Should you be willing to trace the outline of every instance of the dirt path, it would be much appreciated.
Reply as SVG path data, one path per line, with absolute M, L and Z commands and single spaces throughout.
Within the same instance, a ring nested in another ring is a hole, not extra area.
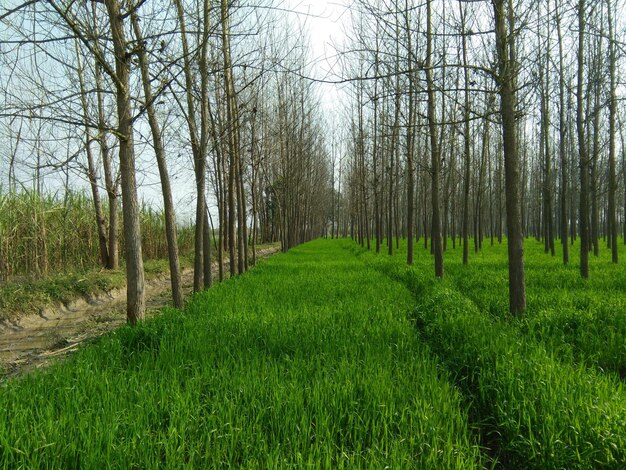
M 55 359 L 66 355 L 78 349 L 83 343 L 106 333 L 126 322 L 126 288 L 111 291 L 89 299 L 78 299 L 67 305 L 50 306 L 37 315 L 27 315 L 14 322 L 6 321 L 0 322 L 0 376 L 13 376 L 28 370 L 45 366 Z M 169 275 L 164 275 L 146 284 L 147 317 L 151 316 L 164 306 L 171 305 L 171 289 Z M 193 269 L 187 269 L 182 272 L 183 290 L 186 298 L 193 290 Z M 261 258 L 268 257 L 277 252 L 278 248 L 273 247 L 257 251 L 257 257 Z M 213 271 L 217 278 L 217 263 L 213 263 Z

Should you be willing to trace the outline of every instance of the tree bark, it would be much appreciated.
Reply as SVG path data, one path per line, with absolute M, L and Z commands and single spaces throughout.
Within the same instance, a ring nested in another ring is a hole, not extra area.
M 442 277 L 444 276 L 443 251 L 441 233 L 440 198 L 440 160 L 441 160 L 437 125 L 436 121 L 435 98 L 435 94 L 431 68 L 432 64 L 432 46 L 433 38 L 432 29 L 431 6 L 432 0 L 427 0 L 427 47 L 425 67 L 428 95 L 428 108 L 427 113 L 429 126 L 431 159 L 431 198 L 432 210 L 431 243 L 433 250 L 435 261 L 435 277 Z
M 566 147 L 567 125 L 566 114 L 565 91 L 564 63 L 563 42 L 561 28 L 561 14 L 558 10 L 558 0 L 555 0 L 555 5 L 557 33 L 559 52 L 559 156 L 561 168 L 560 195 L 560 214 L 561 219 L 560 224 L 562 250 L 563 250 L 562 260 L 565 265 L 569 264 L 568 224 L 567 195 L 567 187 L 568 183 L 567 172 L 567 151 Z
M 144 272 L 142 254 L 140 222 L 136 183 L 132 112 L 130 89 L 130 58 L 127 52 L 127 43 L 125 35 L 123 17 L 118 0 L 104 0 L 110 23 L 115 56 L 116 92 L 119 142 L 120 146 L 119 151 L 123 212 L 127 285 L 127 321 L 132 325 L 145 319 L 145 311 Z
M 101 263 L 103 267 L 107 267 L 109 262 L 108 244 L 107 239 L 106 227 L 97 179 L 97 172 L 91 145 L 92 141 L 91 130 L 88 117 L 89 109 L 84 79 L 84 71 L 80 57 L 80 51 L 77 43 L 76 48 L 78 68 L 77 72 L 78 74 L 81 97 L 81 103 L 83 111 L 83 117 L 85 125 L 85 131 L 86 141 L 85 145 L 88 165 L 87 174 L 92 194 L 95 214 L 95 218 L 98 234 L 99 248 Z
M 205 213 L 203 231 L 203 257 L 204 255 L 203 264 L 203 286 L 205 290 L 211 287 L 213 283 L 211 260 L 211 228 L 209 224 L 209 211 L 208 206 L 205 206 Z
M 589 160 L 587 154 L 587 147 L 584 124 L 583 79 L 584 81 L 584 41 L 585 19 L 585 0 L 578 0 L 578 43 L 577 66 L 577 99 L 576 124 L 579 148 L 580 186 L 580 215 L 579 219 L 581 244 L 580 251 L 580 273 L 583 278 L 589 278 L 588 256 L 589 248 L 589 211 L 588 192 L 589 184 L 588 180 L 589 174 Z
M 202 290 L 203 276 L 203 262 L 204 258 L 203 251 L 204 246 L 203 241 L 205 209 L 206 202 L 204 193 L 205 185 L 205 173 L 204 168 L 205 160 L 202 154 L 202 143 L 198 132 L 196 120 L 196 104 L 193 92 L 194 88 L 194 79 L 188 42 L 184 11 L 181 0 L 174 0 L 179 24 L 183 54 L 183 68 L 185 79 L 187 110 L 186 118 L 189 131 L 192 150 L 196 183 L 196 210 L 194 252 L 194 293 Z M 204 49 L 206 41 L 204 41 L 202 46 Z M 205 87 L 203 82 L 200 87 Z M 203 106 L 200 112 L 204 112 Z
M 550 84 L 549 77 L 550 52 L 549 42 L 543 46 L 538 39 L 538 50 L 545 49 L 545 65 L 543 62 L 543 58 L 539 56 L 539 72 L 540 88 L 541 134 L 542 138 L 540 144 L 543 149 L 543 181 L 542 188 L 543 210 L 543 223 L 544 253 L 550 252 L 553 257 L 555 253 L 553 234 L 552 203 L 552 189 L 551 160 L 550 135 L 549 92 Z
M 471 166 L 470 139 L 470 109 L 469 84 L 469 75 L 467 53 L 467 44 L 465 18 L 465 11 L 461 0 L 459 0 L 459 4 L 461 13 L 462 30 L 462 53 L 464 69 L 464 86 L 465 90 L 464 97 L 464 167 L 463 190 L 463 204 L 462 227 L 463 249 L 463 264 L 467 266 L 469 259 L 469 209 L 470 187 L 470 170 Z
M 230 276 L 234 276 L 237 272 L 235 253 L 236 233 L 236 210 L 235 197 L 238 190 L 236 186 L 237 158 L 237 143 L 235 133 L 235 116 L 236 110 L 234 86 L 232 78 L 232 68 L 230 50 L 230 35 L 229 8 L 227 0 L 221 0 L 221 9 L 220 9 L 222 28 L 222 49 L 224 65 L 224 77 L 227 100 L 227 123 L 229 158 L 228 191 L 228 220 L 229 234 Z
M 160 127 L 154 106 L 154 98 L 150 81 L 149 66 L 145 50 L 142 45 L 137 51 L 142 82 L 149 125 L 151 131 L 153 145 L 159 173 L 164 207 L 165 226 L 173 304 L 175 308 L 182 308 L 184 304 L 182 290 L 182 280 L 178 249 L 176 218 L 170 180 L 167 165 L 164 146 Z M 131 15 L 131 20 L 137 41 L 140 45 L 144 43 L 143 37 L 137 16 L 134 11 Z
M 608 196 L 608 221 L 610 236 L 610 243 L 613 263 L 618 264 L 618 231 L 616 213 L 616 191 L 617 187 L 616 176 L 616 148 L 615 144 L 616 132 L 617 109 L 616 88 L 616 64 L 617 60 L 614 33 L 612 1 L 607 0 L 609 39 L 609 65 L 610 85 L 609 108 L 609 173 Z
M 119 268 L 119 234 L 118 189 L 119 183 L 118 178 L 114 176 L 113 166 L 111 161 L 110 150 L 107 141 L 107 128 L 105 116 L 104 90 L 102 76 L 102 66 L 97 57 L 94 64 L 96 90 L 98 113 L 98 139 L 102 161 L 106 189 L 108 201 L 109 220 L 108 235 L 108 260 L 105 268 L 113 270 Z M 92 2 L 92 13 L 94 24 L 97 25 L 97 12 L 95 2 Z M 94 34 L 98 34 L 97 28 Z
M 497 57 L 498 63 L 498 82 L 500 98 L 500 110 L 502 122 L 506 199 L 506 218 L 508 237 L 509 285 L 509 307 L 512 315 L 520 315 L 526 309 L 526 298 L 525 293 L 523 232 L 520 193 L 520 167 L 518 151 L 516 113 L 516 98 L 515 94 L 517 66 L 513 33 L 513 11 L 509 0 L 507 16 L 505 0 L 493 0 L 495 23 Z M 509 30 L 507 33 L 507 17 L 508 16 Z
M 414 75 L 411 71 L 409 74 L 409 104 L 407 130 L 407 138 L 406 169 L 407 181 L 406 185 L 407 191 L 407 264 L 412 266 L 414 259 L 414 226 L 414 214 L 415 210 L 414 205 L 414 163 L 415 121 L 416 114 L 415 103 L 415 84 Z M 408 3 L 408 0 L 404 2 L 406 11 L 405 16 L 407 40 L 410 62 L 414 64 L 413 50 Z

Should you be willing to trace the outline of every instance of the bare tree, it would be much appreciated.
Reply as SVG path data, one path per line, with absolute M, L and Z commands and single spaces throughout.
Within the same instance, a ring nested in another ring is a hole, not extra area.
M 579 221 L 581 246 L 580 249 L 580 273 L 583 278 L 589 278 L 588 254 L 590 245 L 589 238 L 589 204 L 588 200 L 589 182 L 589 160 L 587 150 L 584 113 L 584 57 L 585 13 L 586 7 L 585 0 L 579 0 L 577 5 L 578 11 L 578 40 L 577 63 L 577 98 L 576 123 L 578 142 L 580 177 L 580 199 L 579 210 L 580 214 Z
M 506 194 L 506 216 L 508 236 L 509 286 L 509 307 L 512 314 L 517 315 L 521 314 L 526 308 L 525 282 L 524 275 L 524 255 L 520 192 L 520 165 L 518 151 L 516 112 L 516 79 L 517 73 L 515 39 L 514 33 L 514 13 L 511 0 L 492 0 L 495 22 L 496 47 L 498 67 L 497 79 L 500 97 L 500 113 L 502 121 Z
M 130 16 L 136 40 L 139 45 L 136 52 L 138 58 L 145 101 L 144 106 L 147 112 L 149 125 L 151 130 L 153 145 L 158 168 L 163 199 L 167 242 L 173 305 L 178 308 L 183 308 L 182 281 L 178 249 L 176 221 L 173 198 L 163 141 L 161 133 L 161 127 L 158 121 L 154 104 L 155 98 L 152 89 L 148 58 L 145 48 L 145 44 L 136 10 L 132 10 Z
M 431 193 L 432 215 L 431 240 L 435 259 L 435 276 L 440 278 L 444 276 L 443 251 L 441 228 L 440 203 L 440 164 L 441 158 L 437 124 L 436 120 L 435 97 L 435 92 L 432 74 L 433 38 L 432 25 L 432 15 L 431 8 L 432 0 L 427 0 L 427 49 L 425 63 L 425 69 L 427 85 L 428 99 L 428 118 L 430 141 L 431 163 L 430 169 L 431 175 Z
M 616 211 L 616 191 L 617 187 L 616 174 L 616 147 L 615 143 L 616 135 L 617 108 L 616 89 L 617 84 L 616 77 L 616 71 L 617 57 L 613 17 L 613 3 L 609 0 L 606 1 L 607 8 L 609 43 L 609 70 L 610 80 L 609 103 L 609 167 L 608 196 L 608 231 L 613 263 L 618 263 L 618 243 L 617 241 L 618 233 Z
M 133 138 L 133 120 L 130 87 L 130 64 L 131 56 L 128 52 L 128 44 L 125 33 L 124 20 L 125 16 L 122 12 L 119 0 L 104 0 L 108 14 L 115 57 L 115 72 L 114 79 L 116 90 L 119 140 L 120 144 L 119 153 L 123 207 L 126 270 L 127 276 L 127 318 L 129 323 L 133 325 L 145 318 L 145 312 L 144 271 L 143 266 L 139 212 L 135 171 L 135 160 Z
M 567 197 L 568 178 L 567 177 L 567 149 L 566 145 L 567 131 L 565 88 L 565 72 L 564 61 L 563 40 L 561 28 L 561 13 L 559 10 L 558 0 L 555 0 L 555 18 L 557 30 L 557 36 L 559 52 L 559 128 L 559 159 L 561 167 L 560 174 L 560 209 L 561 225 L 560 229 L 563 254 L 562 257 L 564 264 L 569 264 L 568 224 Z

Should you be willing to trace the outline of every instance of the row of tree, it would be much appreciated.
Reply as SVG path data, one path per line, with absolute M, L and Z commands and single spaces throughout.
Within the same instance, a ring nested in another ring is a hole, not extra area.
M 555 254 L 555 239 L 561 239 L 563 263 L 570 263 L 569 245 L 580 237 L 580 275 L 588 277 L 589 251 L 597 255 L 603 238 L 611 251 L 614 264 L 618 262 L 617 248 L 620 225 L 626 236 L 626 149 L 623 124 L 626 113 L 622 100 L 626 25 L 623 4 L 614 0 L 492 0 L 481 2 L 427 0 L 422 5 L 408 0 L 356 1 L 353 10 L 350 40 L 342 54 L 344 79 L 351 82 L 350 140 L 346 180 L 347 211 L 353 236 L 369 247 L 371 238 L 378 252 L 386 238 L 389 254 L 394 250 L 393 237 L 408 237 L 407 263 L 412 264 L 414 237 L 430 240 L 436 276 L 444 276 L 444 252 L 449 242 L 462 244 L 464 264 L 469 262 L 470 236 L 475 250 L 479 250 L 486 236 L 501 241 L 504 232 L 508 240 L 511 312 L 520 314 L 525 308 L 523 237 L 532 235 L 545 242 L 545 252 Z
M 389 254 L 400 237 L 408 238 L 407 262 L 412 264 L 414 240 L 430 241 L 436 276 L 443 276 L 446 245 L 461 243 L 464 263 L 469 263 L 470 238 L 478 251 L 486 237 L 500 241 L 506 233 L 509 253 L 510 309 L 514 314 L 525 310 L 523 238 L 532 235 L 544 241 L 546 253 L 555 253 L 555 239 L 560 239 L 564 263 L 570 262 L 569 245 L 580 237 L 580 275 L 588 277 L 588 253 L 598 253 L 604 237 L 616 264 L 619 226 L 626 232 L 626 150 L 621 99 L 625 25 L 624 6 L 615 0 L 515 0 L 463 1 L 358 0 L 352 3 L 350 36 L 338 57 L 350 95 L 343 140 L 328 142 L 328 128 L 322 119 L 314 81 L 307 80 L 309 60 L 300 33 L 286 27 L 278 8 L 269 1 L 254 3 L 202 0 L 134 1 L 106 0 L 84 3 L 30 0 L 0 10 L 2 54 L 2 133 L 9 191 L 18 191 L 26 168 L 37 191 L 43 191 L 42 177 L 63 170 L 90 182 L 103 266 L 117 266 L 117 213 L 121 194 L 128 289 L 128 319 L 132 323 L 143 317 L 143 275 L 137 197 L 137 177 L 156 160 L 165 214 L 175 305 L 181 304 L 175 213 L 169 173 L 188 175 L 195 185 L 195 290 L 211 285 L 212 233 L 222 279 L 227 252 L 230 276 L 246 270 L 254 261 L 256 241 L 280 240 L 284 250 L 313 236 L 349 234 L 380 252 L 386 240 Z
M 280 241 L 284 250 L 324 233 L 333 192 L 329 154 L 326 147 L 318 97 L 313 85 L 300 77 L 306 66 L 306 50 L 297 33 L 291 32 L 270 1 L 244 5 L 226 0 L 104 1 L 35 0 L 0 8 L 1 112 L 7 191 L 18 191 L 27 179 L 36 191 L 46 191 L 45 181 L 63 170 L 71 187 L 85 180 L 90 186 L 100 243 L 101 265 L 113 269 L 119 264 L 118 215 L 121 203 L 125 266 L 128 280 L 127 317 L 131 325 L 143 319 L 145 310 L 144 282 L 138 190 L 138 179 L 156 165 L 165 218 L 174 306 L 183 305 L 177 242 L 177 220 L 171 178 L 172 167 L 179 178 L 192 178 L 195 184 L 195 239 L 194 290 L 211 286 L 211 244 L 216 246 L 220 280 L 225 276 L 225 257 L 230 275 L 244 272 L 255 262 L 256 242 Z

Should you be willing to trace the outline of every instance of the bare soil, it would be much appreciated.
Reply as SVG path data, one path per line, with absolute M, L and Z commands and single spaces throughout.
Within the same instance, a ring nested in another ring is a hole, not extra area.
M 126 289 L 117 289 L 88 298 L 80 298 L 68 304 L 51 305 L 41 311 L 39 315 L 25 315 L 14 321 L 4 320 L 0 322 L 0 376 L 14 376 L 33 369 L 42 367 L 77 350 L 81 345 L 126 323 Z M 153 316 L 162 308 L 171 304 L 171 288 L 169 274 L 150 280 L 146 285 L 147 317 Z M 183 290 L 186 297 L 191 294 L 193 286 L 193 269 L 182 271 Z M 269 257 L 279 250 L 275 246 L 257 251 L 257 258 Z M 218 267 L 214 262 L 213 269 L 216 279 Z

